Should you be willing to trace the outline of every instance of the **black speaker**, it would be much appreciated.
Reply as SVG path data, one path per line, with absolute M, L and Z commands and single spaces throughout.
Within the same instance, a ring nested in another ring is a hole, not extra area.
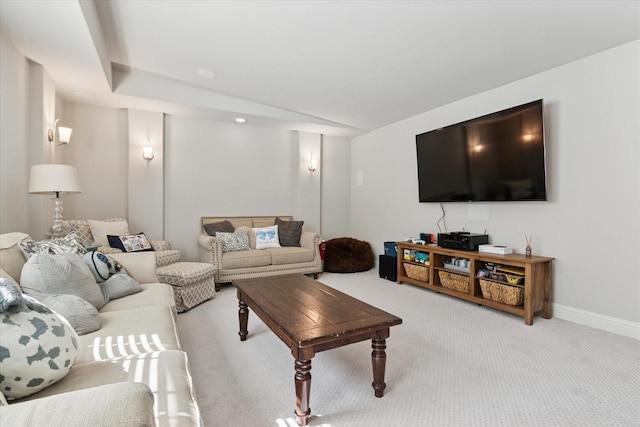
M 393 281 L 397 281 L 397 258 L 385 255 L 379 255 L 379 277 L 382 278 Z

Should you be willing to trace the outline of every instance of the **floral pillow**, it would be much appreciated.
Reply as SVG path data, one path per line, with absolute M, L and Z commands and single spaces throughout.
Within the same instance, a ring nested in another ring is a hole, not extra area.
M 132 235 L 107 235 L 108 242 L 111 247 L 122 250 L 124 252 L 153 251 L 152 245 L 143 233 L 139 233 Z
M 82 255 L 86 253 L 86 249 L 77 239 L 75 233 L 71 233 L 64 237 L 38 241 L 33 241 L 23 240 L 18 243 L 27 261 L 33 254 L 50 254 L 75 253 Z

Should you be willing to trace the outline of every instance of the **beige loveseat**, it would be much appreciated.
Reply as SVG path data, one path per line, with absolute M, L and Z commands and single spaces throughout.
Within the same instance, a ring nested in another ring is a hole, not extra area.
M 205 231 L 206 224 L 219 224 L 226 221 L 230 222 L 234 230 L 250 229 L 274 226 L 277 218 L 286 222 L 294 220 L 292 216 L 235 216 L 231 217 L 201 217 L 201 233 L 198 238 L 200 261 L 213 264 L 215 269 L 216 285 L 229 282 L 238 279 L 264 277 L 297 273 L 317 275 L 323 271 L 323 262 L 320 256 L 319 245 L 322 237 L 316 232 L 302 230 L 298 244 L 300 246 L 288 246 L 259 249 L 252 247 L 247 250 L 224 252 L 221 240 Z
M 122 264 L 128 274 L 141 284 L 143 291 L 110 301 L 99 310 L 100 329 L 79 336 L 79 354 L 69 372 L 60 380 L 34 394 L 15 400 L 10 400 L 8 405 L 0 407 L 1 425 L 28 426 L 152 426 L 203 426 L 196 400 L 186 353 L 182 351 L 176 327 L 176 309 L 171 285 L 157 283 L 155 252 L 134 253 L 109 255 Z M 17 243 L 24 235 L 19 232 L 0 235 L 0 275 L 20 283 L 25 259 Z

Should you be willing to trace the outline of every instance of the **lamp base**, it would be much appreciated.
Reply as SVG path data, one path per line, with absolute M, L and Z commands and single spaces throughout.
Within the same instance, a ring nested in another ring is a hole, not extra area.
M 60 238 L 65 236 L 69 233 L 70 229 L 69 225 L 64 223 L 62 220 L 62 216 L 63 208 L 62 200 L 58 195 L 52 199 L 54 204 L 53 215 L 53 224 L 51 228 L 47 234 L 52 238 Z

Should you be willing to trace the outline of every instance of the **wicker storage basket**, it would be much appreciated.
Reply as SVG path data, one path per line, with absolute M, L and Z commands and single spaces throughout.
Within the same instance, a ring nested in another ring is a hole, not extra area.
M 451 273 L 444 271 L 439 271 L 440 281 L 443 287 L 465 293 L 469 293 L 469 277 L 462 275 Z
M 494 301 L 509 305 L 516 306 L 522 305 L 524 302 L 524 289 L 521 287 L 508 285 L 481 279 L 479 279 L 483 297 Z
M 404 263 L 404 268 L 406 273 L 409 278 L 426 282 L 428 282 L 428 267 L 426 266 L 417 265 L 408 263 Z

